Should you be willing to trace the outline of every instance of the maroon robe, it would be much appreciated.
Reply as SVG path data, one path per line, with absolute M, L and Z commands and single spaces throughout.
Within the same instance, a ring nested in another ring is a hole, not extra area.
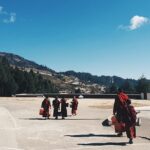
M 79 101 L 75 98 L 73 98 L 72 103 L 72 115 L 77 115 L 78 102 Z
M 128 107 L 130 118 L 130 122 L 126 123 L 126 131 L 127 137 L 131 139 L 136 138 L 136 127 L 135 129 L 136 121 L 136 112 L 133 106 L 131 105 L 128 106 Z
M 45 98 L 42 103 L 41 106 L 44 110 L 43 113 L 43 117 L 48 117 L 48 119 L 50 115 L 49 110 L 51 108 L 51 104 L 49 100 L 47 99 L 49 98 Z
M 60 100 L 59 102 L 58 98 L 55 98 L 53 101 L 53 108 L 54 108 L 53 112 L 53 116 L 57 118 L 58 118 L 59 114 L 59 112 L 58 112 L 60 108 Z
M 65 98 L 62 98 L 61 101 L 61 112 L 62 118 L 67 117 L 67 111 L 68 103 L 67 103 Z
M 134 107 L 127 103 L 131 103 L 131 102 L 128 97 L 125 93 L 121 92 L 122 93 L 119 93 L 115 99 L 114 107 L 113 110 L 113 114 L 116 115 L 117 120 L 122 124 L 125 124 L 125 129 L 127 136 L 127 137 L 131 139 L 136 137 L 136 131 L 135 127 L 136 117 L 136 113 Z

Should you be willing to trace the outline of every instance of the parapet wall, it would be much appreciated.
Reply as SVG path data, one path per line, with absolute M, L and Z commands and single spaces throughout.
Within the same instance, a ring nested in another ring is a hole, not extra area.
M 56 97 L 56 96 L 60 98 L 62 97 L 67 98 L 73 98 L 75 96 L 79 98 L 79 97 L 88 98 L 103 98 L 108 99 L 117 97 L 116 96 L 116 94 L 83 94 L 85 93 L 77 94 L 73 93 L 69 94 L 52 93 L 44 93 L 42 94 L 17 94 L 14 96 L 19 97 L 38 97 L 43 96 Z M 134 99 L 142 99 L 141 94 L 128 94 L 129 98 Z
M 150 100 L 150 93 L 147 93 L 147 100 Z

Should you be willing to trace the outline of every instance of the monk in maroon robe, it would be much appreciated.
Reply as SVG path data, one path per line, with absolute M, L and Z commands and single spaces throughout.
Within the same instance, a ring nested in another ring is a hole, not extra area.
M 43 117 L 45 117 L 45 119 L 49 119 L 50 115 L 49 109 L 50 111 L 51 107 L 51 104 L 48 98 L 48 97 L 47 95 L 43 101 L 42 100 L 41 108 L 45 109 L 44 110 L 43 113 Z
M 71 103 L 71 106 L 72 110 L 71 111 L 72 115 L 77 115 L 78 101 L 76 97 L 74 97 Z
M 134 108 L 135 107 L 131 105 L 131 100 L 129 100 L 127 101 L 128 109 L 128 114 L 130 118 L 130 121 L 126 123 L 126 127 L 125 125 L 127 137 L 130 139 L 129 142 L 131 145 L 133 142 L 133 138 L 136 138 L 136 127 L 135 129 L 136 123 L 136 114 L 137 114 Z
M 53 101 L 53 106 L 54 110 L 53 111 L 53 116 L 56 118 L 54 119 L 58 119 L 60 106 L 60 102 L 57 96 Z
M 124 124 L 125 128 L 124 130 L 126 131 L 127 136 L 129 139 L 129 143 L 132 144 L 133 142 L 133 138 L 135 138 L 135 124 L 134 126 L 136 118 L 136 117 L 134 113 L 135 113 L 134 107 L 129 105 L 130 101 L 127 95 L 120 89 L 119 88 L 118 92 L 117 96 L 116 96 L 114 104 L 113 113 L 116 117 L 119 123 Z M 123 131 L 118 133 L 118 136 L 122 136 Z
M 66 119 L 64 118 L 67 117 L 67 110 L 68 104 L 65 98 L 62 98 L 60 102 L 61 104 L 61 111 L 62 119 Z

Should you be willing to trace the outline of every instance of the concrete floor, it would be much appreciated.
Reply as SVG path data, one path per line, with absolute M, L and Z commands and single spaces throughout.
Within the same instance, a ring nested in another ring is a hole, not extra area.
M 122 138 L 116 137 L 113 127 L 103 127 L 101 124 L 102 121 L 112 114 L 112 110 L 113 100 L 99 100 L 83 99 L 79 100 L 79 108 L 77 116 L 70 116 L 70 108 L 68 108 L 68 113 L 69 117 L 64 120 L 55 120 L 52 116 L 50 120 L 44 120 L 38 113 L 43 98 L 0 98 L 0 150 L 100 150 L 98 149 L 105 150 L 121 150 L 119 149 L 126 150 L 128 149 L 133 150 L 148 150 L 150 145 L 150 106 L 142 107 L 137 108 L 142 111 L 139 115 L 142 119 L 142 126 L 137 127 L 137 137 L 134 141 L 134 144 L 131 145 L 127 144 L 128 140 L 125 134 Z M 148 103 L 143 101 L 138 103 Z M 102 107 L 107 105 L 110 107 Z M 103 106 L 101 107 L 94 107 L 96 106 Z

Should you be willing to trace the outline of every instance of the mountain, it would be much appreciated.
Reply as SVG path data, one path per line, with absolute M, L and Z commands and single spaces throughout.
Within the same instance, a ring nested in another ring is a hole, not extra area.
M 135 88 L 136 85 L 137 87 L 137 80 L 131 79 L 125 79 L 120 77 L 114 76 L 106 76 L 102 75 L 102 76 L 93 75 L 89 73 L 79 72 L 71 71 L 67 71 L 65 72 L 61 72 L 61 74 L 68 76 L 72 77 L 71 76 L 78 78 L 81 82 L 91 84 L 95 84 L 102 85 L 106 87 L 116 86 L 116 88 L 120 87 L 124 88 L 122 87 L 126 88 L 123 86 L 130 86 L 131 88 Z M 130 87 L 125 87 L 128 88 Z M 130 85 L 127 85 L 128 84 Z
M 20 56 L 10 53 L 0 52 L 0 56 L 5 57 L 8 61 L 11 66 L 21 68 L 26 70 L 27 71 L 31 69 L 35 70 L 33 71 L 38 71 L 48 73 L 55 73 L 55 71 L 51 69 L 48 68 L 48 67 L 41 65 L 38 64 L 32 61 L 26 59 Z
M 61 72 L 57 72 L 45 66 L 41 65 L 38 64 L 32 61 L 26 59 L 20 56 L 10 53 L 0 52 L 0 56 L 3 57 L 5 57 L 9 63 L 11 67 L 15 68 L 16 67 L 20 69 L 21 70 L 29 72 L 32 69 L 36 74 L 37 72 L 40 74 L 46 79 L 50 80 L 57 88 L 61 92 L 70 93 L 79 92 L 79 88 L 81 92 L 88 93 L 96 93 L 111 92 L 115 92 L 117 87 L 124 87 L 125 89 L 129 89 L 130 91 L 134 91 L 137 84 L 137 80 L 131 79 L 124 79 L 120 77 L 114 76 L 99 76 L 93 75 L 89 73 L 79 72 L 71 71 Z
M 74 82 L 74 78 L 70 77 L 66 77 L 66 76 L 60 74 L 53 70 L 48 68 L 48 67 L 41 65 L 38 64 L 32 61 L 26 59 L 22 57 L 15 54 L 3 52 L 0 52 L 0 57 L 5 57 L 11 67 L 13 68 L 17 67 L 20 70 L 30 72 L 30 70 L 33 70 L 34 73 L 38 73 L 42 75 L 44 78 L 45 79 L 50 80 L 57 88 L 61 92 L 74 92 L 75 87 L 76 88 L 72 83 Z M 72 81 L 70 82 L 68 84 L 68 81 Z
M 121 77 L 113 76 L 103 76 L 105 75 L 101 76 L 93 75 L 89 73 L 79 72 L 71 71 L 67 71 L 65 72 L 61 72 L 61 74 L 63 74 L 67 76 L 72 76 L 76 77 L 82 81 L 82 82 L 87 83 L 87 82 L 92 84 L 96 83 L 97 84 L 108 86 L 109 86 L 114 83 L 115 83 L 119 86 L 121 86 L 127 79 L 122 78 Z M 128 79 L 129 80 L 128 81 L 133 83 L 133 84 L 137 82 L 137 80 L 132 79 Z

